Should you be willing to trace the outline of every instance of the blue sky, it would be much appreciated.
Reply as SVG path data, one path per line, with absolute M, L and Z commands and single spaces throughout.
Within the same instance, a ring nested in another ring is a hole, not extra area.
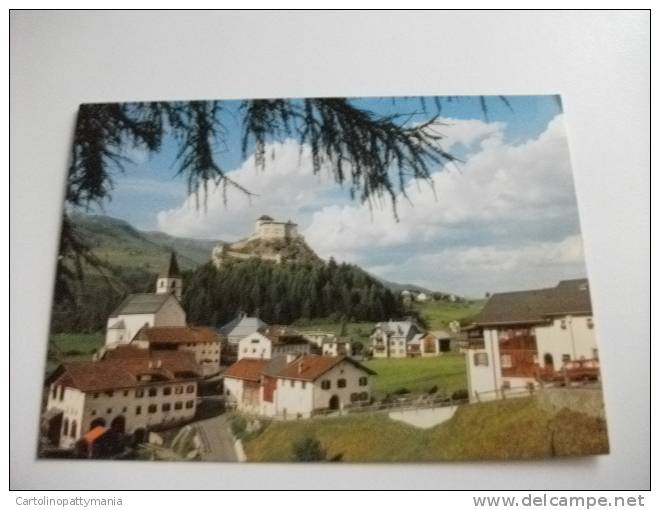
M 165 140 L 161 151 L 153 156 L 137 150 L 127 149 L 127 155 L 134 161 L 125 165 L 125 173 L 114 176 L 115 187 L 111 200 L 106 201 L 99 212 L 128 221 L 138 228 L 150 230 L 157 229 L 157 212 L 179 205 L 187 196 L 185 180 L 176 174 L 177 167 L 175 161 L 177 150 L 175 141 L 169 135 Z M 516 144 L 537 136 L 544 130 L 549 120 L 561 112 L 556 96 L 506 96 L 513 110 L 509 109 L 503 101 L 494 96 L 487 98 L 489 122 L 506 122 L 505 138 L 508 143 Z M 227 129 L 225 148 L 219 148 L 218 159 L 224 168 L 230 171 L 239 167 L 243 161 L 241 150 L 240 101 L 224 101 L 222 120 Z M 428 120 L 436 114 L 433 97 L 426 98 L 428 114 L 422 111 L 419 98 L 395 98 L 388 98 L 355 99 L 355 104 L 381 115 L 416 113 L 411 120 L 420 123 Z M 441 116 L 459 119 L 484 119 L 478 98 L 466 96 L 457 100 L 443 101 Z M 453 152 L 459 157 L 465 157 L 465 150 L 461 146 Z
M 234 179 L 258 195 L 250 201 L 238 192 L 231 193 L 226 207 L 219 192 L 210 192 L 206 211 L 196 208 L 182 177 L 176 177 L 175 144 L 168 137 L 160 153 L 149 157 L 138 149 L 126 151 L 135 162 L 126 166 L 126 173 L 117 175 L 112 200 L 105 204 L 103 213 L 126 220 L 140 229 L 161 230 L 173 235 L 233 241 L 251 234 L 255 217 L 265 213 L 281 220 L 294 220 L 310 245 L 319 255 L 355 263 L 383 278 L 474 296 L 488 292 L 554 285 L 558 279 L 585 276 L 576 200 L 560 102 L 555 96 L 507 96 L 511 109 L 497 97 L 487 98 L 488 119 L 484 118 L 478 97 L 443 102 L 439 130 L 445 137 L 443 148 L 464 160 L 459 164 L 433 170 L 434 195 L 427 184 L 408 182 L 406 191 L 414 204 L 399 201 L 400 221 L 394 220 L 389 203 L 372 209 L 355 201 L 326 175 L 312 176 L 310 154 L 294 140 L 277 140 L 269 145 L 265 171 L 255 169 L 252 154 L 243 159 L 240 149 L 240 114 L 237 101 L 226 102 L 222 119 L 227 131 L 225 146 L 218 151 L 218 160 Z M 410 123 L 424 123 L 436 114 L 433 98 L 426 98 L 428 113 L 423 112 L 419 99 L 366 98 L 354 100 L 356 104 L 382 115 L 411 114 Z

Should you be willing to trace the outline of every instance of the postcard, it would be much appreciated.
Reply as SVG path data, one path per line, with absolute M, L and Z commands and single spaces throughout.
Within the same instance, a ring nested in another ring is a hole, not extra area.
M 37 454 L 40 458 L 242 462 L 423 462 L 528 459 L 604 454 L 609 450 L 597 338 L 598 320 L 592 307 L 562 104 L 559 96 L 501 96 L 470 96 L 266 99 L 82 104 L 77 115 L 63 209 Z

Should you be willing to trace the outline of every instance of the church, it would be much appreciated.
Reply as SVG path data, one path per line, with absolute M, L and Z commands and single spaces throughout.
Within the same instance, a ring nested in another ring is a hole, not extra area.
M 143 327 L 186 327 L 186 314 L 179 301 L 182 295 L 182 280 L 176 256 L 172 251 L 168 262 L 161 270 L 157 278 L 155 293 L 148 293 L 130 294 L 125 298 L 108 318 L 105 343 L 106 346 L 124 344 L 131 342 Z

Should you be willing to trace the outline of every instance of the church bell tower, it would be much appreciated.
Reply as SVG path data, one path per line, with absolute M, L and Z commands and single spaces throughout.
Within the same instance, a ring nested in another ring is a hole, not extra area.
M 176 298 L 180 300 L 182 296 L 182 280 L 175 252 L 171 252 L 170 256 L 169 263 L 163 267 L 159 274 L 156 285 L 156 294 L 163 294 L 168 293 L 173 294 Z

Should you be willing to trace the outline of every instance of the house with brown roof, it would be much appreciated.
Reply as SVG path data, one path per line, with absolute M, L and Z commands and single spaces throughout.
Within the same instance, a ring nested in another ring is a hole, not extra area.
M 468 344 L 465 350 L 470 398 L 476 400 L 499 398 L 509 390 L 519 388 L 534 388 L 542 379 L 552 379 L 554 374 L 572 367 L 577 363 L 597 369 L 598 357 L 588 279 L 576 279 L 560 281 L 556 287 L 493 294 L 467 331 Z
M 160 327 L 144 327 L 140 330 L 131 344 L 147 349 L 163 351 L 168 350 L 192 352 L 202 371 L 205 376 L 216 374 L 220 371 L 222 337 L 214 328 L 186 326 L 162 326 Z
M 370 378 L 375 372 L 346 356 L 332 357 L 306 354 L 298 356 L 279 356 L 269 360 L 244 358 L 238 361 L 224 373 L 224 385 L 225 395 L 229 402 L 233 402 L 240 412 L 284 419 L 307 418 L 318 412 L 328 410 L 340 410 L 348 406 L 366 403 L 370 401 Z
M 296 354 L 309 354 L 311 350 L 311 344 L 301 333 L 289 326 L 275 325 L 266 325 L 261 327 L 256 331 L 246 336 L 239 341 L 237 353 L 238 360 L 245 358 L 268 359 L 281 355 Z
M 101 360 L 77 363 L 67 363 L 60 365 L 48 379 L 48 395 L 45 415 L 48 419 L 45 434 L 56 447 L 72 448 L 86 433 L 99 427 L 112 429 L 115 434 L 133 434 L 137 440 L 144 438 L 149 429 L 173 425 L 193 419 L 196 409 L 197 384 L 202 375 L 199 365 L 195 361 L 193 353 L 175 350 L 158 351 L 125 345 L 105 352 Z

